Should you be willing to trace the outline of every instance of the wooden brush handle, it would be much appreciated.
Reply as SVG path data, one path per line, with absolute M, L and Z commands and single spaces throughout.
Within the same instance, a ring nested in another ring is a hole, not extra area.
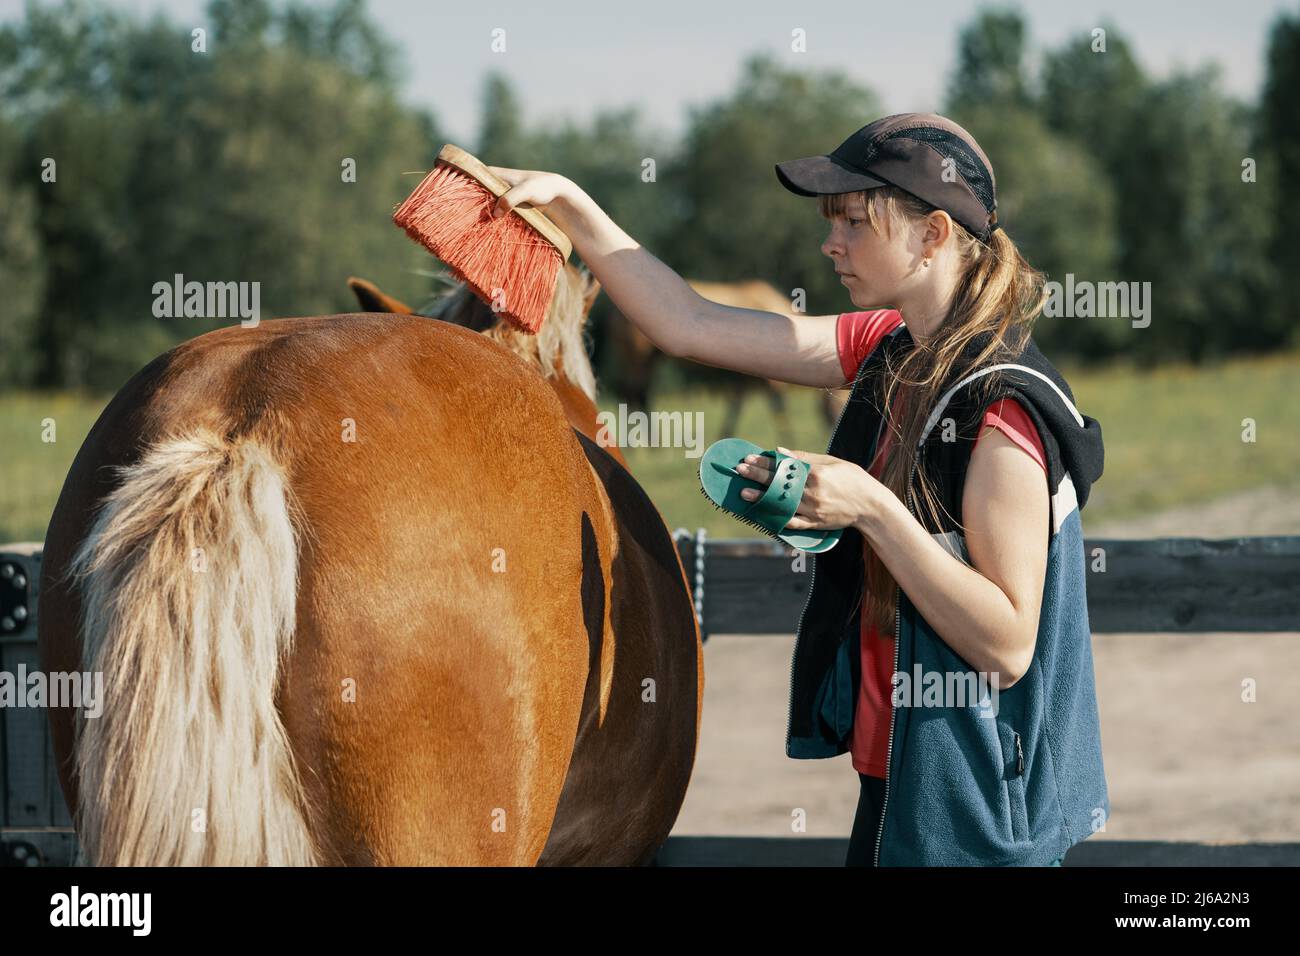
M 475 156 L 452 144 L 444 144 L 436 159 L 455 167 L 479 182 L 498 198 L 507 191 L 511 186 L 495 174 Z M 559 250 L 566 262 L 572 250 L 571 241 L 561 229 L 538 209 L 513 207 L 512 211 L 522 217 L 545 238 Z

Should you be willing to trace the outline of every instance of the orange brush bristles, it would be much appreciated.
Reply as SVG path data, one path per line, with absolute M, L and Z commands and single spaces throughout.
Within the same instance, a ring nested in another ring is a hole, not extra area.
M 497 197 L 473 177 L 454 166 L 439 162 L 395 212 L 393 221 L 445 263 L 455 278 L 467 284 L 480 298 L 525 331 L 535 334 L 544 322 L 564 259 L 559 250 L 515 212 L 495 219 L 489 215 Z

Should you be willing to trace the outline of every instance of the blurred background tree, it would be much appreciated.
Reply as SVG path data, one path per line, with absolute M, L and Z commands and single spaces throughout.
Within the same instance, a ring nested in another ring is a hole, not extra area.
M 1267 203 L 1268 253 L 1264 269 L 1272 284 L 1272 299 L 1267 315 L 1259 317 L 1270 329 L 1260 347 L 1273 343 L 1279 333 L 1287 335 L 1292 344 L 1300 342 L 1300 245 L 1286 230 L 1289 225 L 1300 220 L 1300 115 L 1296 100 L 1300 86 L 1300 13 L 1288 12 L 1279 16 L 1271 30 L 1266 53 L 1266 77 L 1262 92 L 1253 154 L 1259 159 L 1259 182 L 1268 187 Z
M 1123 319 L 1042 316 L 1035 327 L 1035 338 L 1052 351 L 1094 361 L 1122 354 L 1147 366 L 1169 359 L 1200 360 L 1237 351 L 1261 351 L 1288 343 L 1294 323 L 1275 297 L 1276 259 L 1269 253 L 1277 225 L 1269 212 L 1277 197 L 1277 178 L 1243 181 L 1243 162 L 1261 146 L 1255 110 L 1222 94 L 1218 69 L 1178 70 L 1160 82 L 1145 77 L 1120 29 L 1109 23 L 1045 52 L 1038 78 L 1028 76 L 1026 32 L 1019 12 L 993 9 L 980 13 L 958 38 L 958 66 L 951 81 L 946 112 L 971 130 L 991 157 L 998 179 L 1000 219 L 1030 261 L 1062 284 L 1071 273 L 1076 281 L 1150 283 L 1150 327 L 1136 329 Z M 1295 61 L 1294 49 L 1269 71 Z
M 818 215 L 815 198 L 796 196 L 780 186 L 773 169 L 776 162 L 830 151 L 882 109 L 874 93 L 839 71 L 796 71 L 780 66 L 769 53 L 747 59 L 734 94 L 691 111 L 681 151 L 664 176 L 668 188 L 682 198 L 664 250 L 666 262 L 684 275 L 715 281 L 765 278 L 788 296 L 805 289 L 808 314 L 825 314 L 847 306 L 846 295 L 829 259 L 820 251 L 830 225 Z
M 434 115 L 401 102 L 404 61 L 359 0 L 319 5 L 269 0 L 210 0 L 206 52 L 193 52 L 190 31 L 162 15 L 144 19 L 92 0 L 28 6 L 23 16 L 0 27 L 0 278 L 7 292 L 0 355 L 6 385 L 116 387 L 154 355 L 223 321 L 152 317 L 153 285 L 179 274 L 197 281 L 258 281 L 264 316 L 351 310 L 345 277 L 362 274 L 413 304 L 428 300 L 430 258 L 391 225 L 390 215 L 445 140 Z M 1226 96 L 1215 69 L 1179 70 L 1159 80 L 1147 76 L 1123 32 L 1113 22 L 1045 49 L 1035 45 L 1020 11 L 996 6 L 976 12 L 955 39 L 957 56 L 942 111 L 972 130 L 992 159 L 998 179 L 1001 221 L 1031 262 L 1056 279 L 1152 283 L 1152 325 L 1140 334 L 1126 320 L 1041 317 L 1034 334 L 1056 356 L 1101 362 L 1122 354 L 1149 363 L 1295 345 L 1300 249 L 1282 231 L 1299 207 L 1300 134 L 1293 98 L 1300 79 L 1300 17 L 1279 15 L 1268 38 L 1265 82 L 1258 104 Z M 825 152 L 884 110 L 875 92 L 838 70 L 796 69 L 766 52 L 745 59 L 733 89 L 692 109 L 680 138 L 650 127 L 638 106 L 598 111 L 583 121 L 531 121 L 507 75 L 492 71 L 485 79 L 477 141 L 466 145 L 491 164 L 555 170 L 574 179 L 635 237 L 685 276 L 715 281 L 765 279 L 787 295 L 803 289 L 810 314 L 852 308 L 820 248 L 827 231 L 812 202 L 780 189 L 771 167 L 779 160 Z M 599 365 L 604 299 L 597 305 L 592 342 Z M 1242 175 L 1247 160 L 1255 161 L 1255 182 Z
M 388 214 L 418 180 L 404 172 L 426 166 L 440 139 L 433 119 L 398 102 L 395 51 L 366 17 L 361 0 L 344 0 L 323 10 L 294 4 L 275 9 L 263 0 L 214 0 L 206 54 L 191 51 L 191 34 L 160 17 L 142 22 L 86 2 L 28 8 L 24 21 L 0 28 L 0 84 L 4 105 L 0 168 L 13 217 L 6 214 L 0 236 L 22 308 L 4 334 L 23 343 L 5 363 L 22 365 L 16 379 L 34 384 L 115 388 L 147 361 L 176 342 L 223 324 L 221 320 L 153 317 L 153 285 L 181 273 L 188 281 L 258 281 L 264 316 L 340 311 L 356 308 L 343 280 L 360 271 L 401 295 L 425 286 L 416 272 L 429 258 L 392 226 Z M 48 184 L 38 178 L 44 161 L 52 159 L 57 178 Z
M 946 113 L 967 128 L 980 143 L 993 164 L 997 184 L 999 221 L 1031 264 L 1045 272 L 1049 280 L 1064 283 L 1068 273 L 1086 281 L 1113 277 L 1117 263 L 1116 224 L 1117 195 L 1098 158 L 1066 131 L 1051 123 L 1045 106 L 1051 97 L 1040 92 L 1028 73 L 1027 31 L 1019 12 L 999 9 L 983 12 L 958 36 L 958 64 L 949 83 Z M 1119 322 L 1088 322 L 1042 315 L 1034 326 L 1035 337 L 1047 351 L 1089 358 L 1104 355 L 1118 347 L 1122 334 Z

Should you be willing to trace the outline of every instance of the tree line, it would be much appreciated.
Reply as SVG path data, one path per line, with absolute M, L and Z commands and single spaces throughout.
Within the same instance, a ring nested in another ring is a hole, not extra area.
M 157 317 L 151 309 L 155 284 L 174 280 L 258 282 L 264 317 L 353 310 L 345 279 L 360 274 L 416 304 L 429 296 L 435 262 L 391 224 L 390 217 L 445 140 L 434 110 L 402 101 L 402 57 L 358 0 L 317 7 L 266 0 L 212 0 L 200 25 L 131 15 L 90 0 L 66 0 L 57 6 L 29 4 L 21 18 L 0 27 L 0 372 L 5 386 L 114 388 L 165 348 L 228 321 Z M 1253 104 L 1227 96 L 1215 66 L 1149 75 L 1120 26 L 1108 22 L 1049 49 L 1035 48 L 1019 12 L 995 7 L 978 12 L 956 37 L 956 59 L 941 111 L 974 132 L 995 166 L 1000 220 L 1030 261 L 1058 283 L 1149 283 L 1149 321 L 1144 325 L 1111 317 L 1043 315 L 1034 332 L 1044 349 L 1084 361 L 1202 359 L 1296 346 L 1300 245 L 1286 240 L 1285 225 L 1300 209 L 1300 113 L 1291 101 L 1300 85 L 1300 14 L 1285 11 L 1269 27 L 1263 89 Z M 826 151 L 885 110 L 875 92 L 842 70 L 805 66 L 799 55 L 749 55 L 731 92 L 691 111 L 678 138 L 653 130 L 635 105 L 556 124 L 530 122 L 511 83 L 498 71 L 488 71 L 475 141 L 461 144 L 491 164 L 555 170 L 579 182 L 630 233 L 685 276 L 716 281 L 764 278 L 787 294 L 803 289 L 805 310 L 819 315 L 852 308 L 820 248 L 826 229 L 813 200 L 790 195 L 774 179 L 775 161 Z M 599 354 L 601 300 L 592 331 Z

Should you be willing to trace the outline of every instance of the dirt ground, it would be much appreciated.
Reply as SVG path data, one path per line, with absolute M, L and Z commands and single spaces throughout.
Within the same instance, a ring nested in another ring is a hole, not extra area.
M 1091 839 L 1217 842 L 1300 840 L 1300 634 L 1106 634 L 1093 637 L 1104 759 L 1112 811 L 1106 830 Z M 715 635 L 705 645 L 705 695 L 700 744 L 691 784 L 673 835 L 789 836 L 795 808 L 805 811 L 810 836 L 848 836 L 860 788 L 847 754 L 825 760 L 792 760 L 783 753 L 792 635 Z M 1084 523 L 1087 538 L 1178 536 L 1215 538 L 1300 533 L 1300 492 L 1268 488 L 1109 526 Z M 1256 702 L 1241 701 L 1243 679 L 1256 680 Z

